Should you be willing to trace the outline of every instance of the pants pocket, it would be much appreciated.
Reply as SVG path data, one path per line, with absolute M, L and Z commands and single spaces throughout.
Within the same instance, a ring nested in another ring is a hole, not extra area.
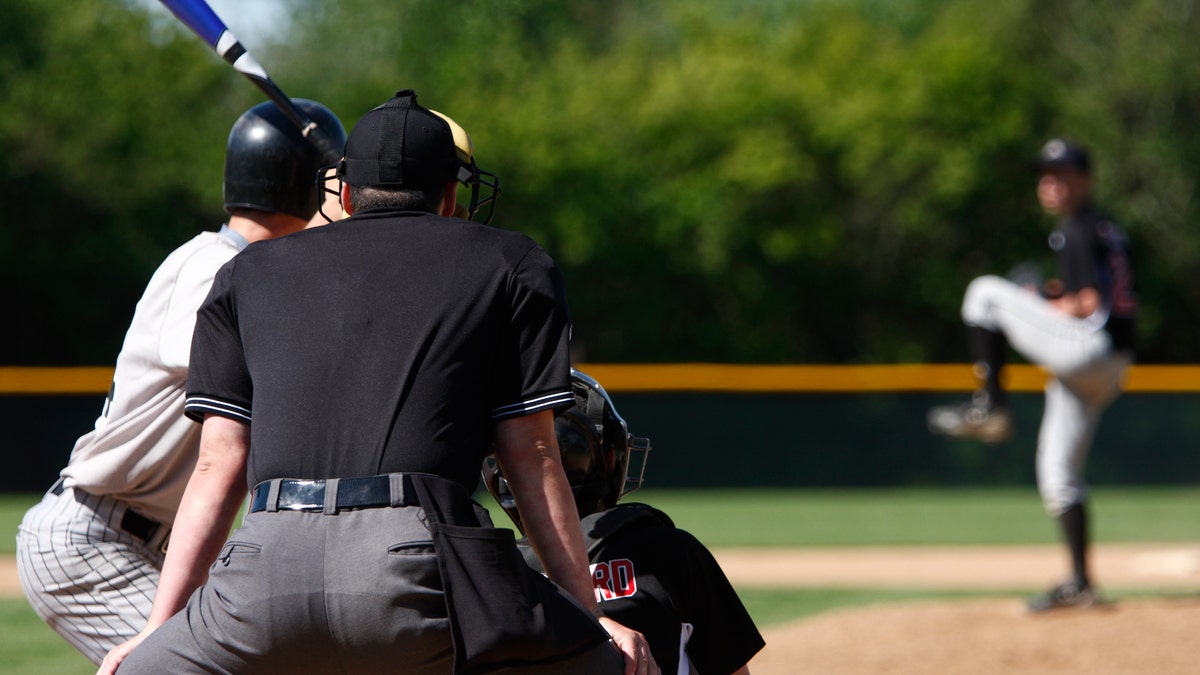
M 527 566 L 518 550 L 512 530 L 456 526 L 434 523 L 431 527 L 438 563 L 446 590 L 446 601 L 454 638 L 457 672 L 472 672 L 500 665 L 519 665 L 552 661 L 574 655 L 607 641 L 608 635 L 591 614 L 550 581 Z
M 214 567 L 218 565 L 228 567 L 235 561 L 242 562 L 248 557 L 256 557 L 260 554 L 262 549 L 261 545 L 251 543 L 234 541 L 228 541 L 222 549 L 217 559 L 214 563 Z

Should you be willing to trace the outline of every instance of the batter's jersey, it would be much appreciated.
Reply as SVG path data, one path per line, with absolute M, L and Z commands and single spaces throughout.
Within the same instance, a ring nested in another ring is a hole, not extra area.
M 251 445 L 246 479 L 250 485 L 273 478 L 327 479 L 401 472 L 425 472 L 458 481 L 470 492 L 477 486 L 482 458 L 491 451 L 493 424 L 496 420 L 573 405 L 568 351 L 569 323 L 561 275 L 551 258 L 526 235 L 426 213 L 382 209 L 361 211 L 338 223 L 251 245 L 218 273 L 209 297 L 198 314 L 188 385 L 187 414 L 197 419 L 212 413 L 251 424 Z
M 61 472 L 66 486 L 75 487 L 95 495 L 109 495 L 130 504 L 135 511 L 162 523 L 172 523 L 198 454 L 199 428 L 184 416 L 184 396 L 191 341 L 197 310 L 209 291 L 216 271 L 248 244 L 244 238 L 224 225 L 219 232 L 203 232 L 170 254 L 156 270 L 138 303 L 115 366 L 113 383 L 94 429 L 77 440 L 67 465 Z
M 649 643 L 656 662 L 664 674 L 697 673 L 704 675 L 727 675 L 747 664 L 766 643 L 712 553 L 690 533 L 677 528 L 666 514 L 645 504 L 629 503 L 584 518 L 581 522 L 587 543 L 597 601 L 604 615 L 643 634 Z M 542 569 L 527 540 L 522 540 L 522 551 L 531 567 Z

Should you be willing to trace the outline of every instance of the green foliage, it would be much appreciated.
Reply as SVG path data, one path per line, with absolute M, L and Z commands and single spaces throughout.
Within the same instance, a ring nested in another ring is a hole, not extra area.
M 1135 0 L 1063 3 L 893 0 L 616 1 L 483 0 L 324 3 L 297 0 L 289 39 L 253 49 L 290 94 L 322 100 L 348 125 L 399 88 L 415 88 L 425 105 L 448 112 L 473 134 L 480 165 L 501 175 L 503 191 L 497 224 L 529 233 L 559 260 L 567 280 L 579 357 L 594 361 L 853 362 L 959 361 L 964 357 L 957 310 L 965 283 L 982 272 L 1003 273 L 1020 261 L 1045 258 L 1048 221 L 1037 212 L 1029 161 L 1048 135 L 1067 134 L 1092 144 L 1100 163 L 1100 197 L 1135 238 L 1144 311 L 1142 361 L 1191 360 L 1200 355 L 1193 328 L 1200 301 L 1200 281 L 1188 273 L 1200 254 L 1200 237 L 1194 232 L 1199 60 L 1194 39 L 1200 18 L 1190 2 Z M 0 233 L 0 258 L 7 285 L 35 278 L 46 284 L 5 314 L 47 314 L 8 340 L 9 362 L 108 362 L 144 277 L 169 247 L 217 220 L 221 140 L 232 119 L 260 96 L 194 38 L 118 3 L 52 12 L 28 0 L 6 3 L 0 60 L 0 86 L 11 112 L 0 122 L 1 184 L 23 233 Z M 113 296 L 103 303 L 75 300 L 83 287 Z
M 146 16 L 119 3 L 41 3 L 17 0 L 5 3 L 0 68 L 0 93 L 6 105 L 0 122 L 0 196 L 5 204 L 4 228 L 0 228 L 0 281 L 5 291 L 0 309 L 9 327 L 2 344 L 6 363 L 107 363 L 113 359 L 134 304 L 151 271 L 169 251 L 201 230 L 221 223 L 220 186 L 225 137 L 231 120 L 256 98 L 233 72 L 198 42 L 175 27 L 156 33 Z

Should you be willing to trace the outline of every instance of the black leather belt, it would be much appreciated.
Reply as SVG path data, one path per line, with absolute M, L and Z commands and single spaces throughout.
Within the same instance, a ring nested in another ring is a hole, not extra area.
M 364 477 L 336 479 L 336 496 L 332 505 L 335 510 L 362 508 L 374 508 L 396 506 L 418 506 L 419 501 L 410 477 L 403 474 Z M 287 510 L 320 511 L 327 510 L 326 495 L 334 481 L 317 479 L 275 479 L 260 483 L 253 489 L 249 509 L 251 513 L 268 510 Z M 279 485 L 272 509 L 272 489 L 274 485 Z
M 154 538 L 162 524 L 144 516 L 129 508 L 125 508 L 120 524 L 122 530 L 146 542 Z M 51 494 L 60 495 L 65 491 L 64 480 L 60 477 L 50 489 Z

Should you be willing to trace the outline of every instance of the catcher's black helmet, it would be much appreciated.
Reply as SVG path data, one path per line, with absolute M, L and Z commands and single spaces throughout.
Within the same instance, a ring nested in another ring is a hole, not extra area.
M 264 211 L 284 213 L 307 220 L 317 212 L 320 192 L 318 181 L 318 171 L 330 163 L 273 102 L 266 102 L 249 109 L 234 124 L 228 137 L 224 174 L 224 208 L 231 213 L 234 208 L 250 208 Z M 329 136 L 339 150 L 345 145 L 346 133 L 339 119 L 322 104 L 303 99 L 293 99 L 296 105 Z
M 609 395 L 597 381 L 580 371 L 572 369 L 571 376 L 575 404 L 555 418 L 555 431 L 563 465 L 573 492 L 579 516 L 583 517 L 615 506 L 621 497 L 641 486 L 650 446 L 649 439 L 631 436 L 626 424 L 616 410 Z M 483 465 L 483 478 L 488 490 L 522 532 L 523 525 L 513 497 L 494 457 L 487 457 Z

